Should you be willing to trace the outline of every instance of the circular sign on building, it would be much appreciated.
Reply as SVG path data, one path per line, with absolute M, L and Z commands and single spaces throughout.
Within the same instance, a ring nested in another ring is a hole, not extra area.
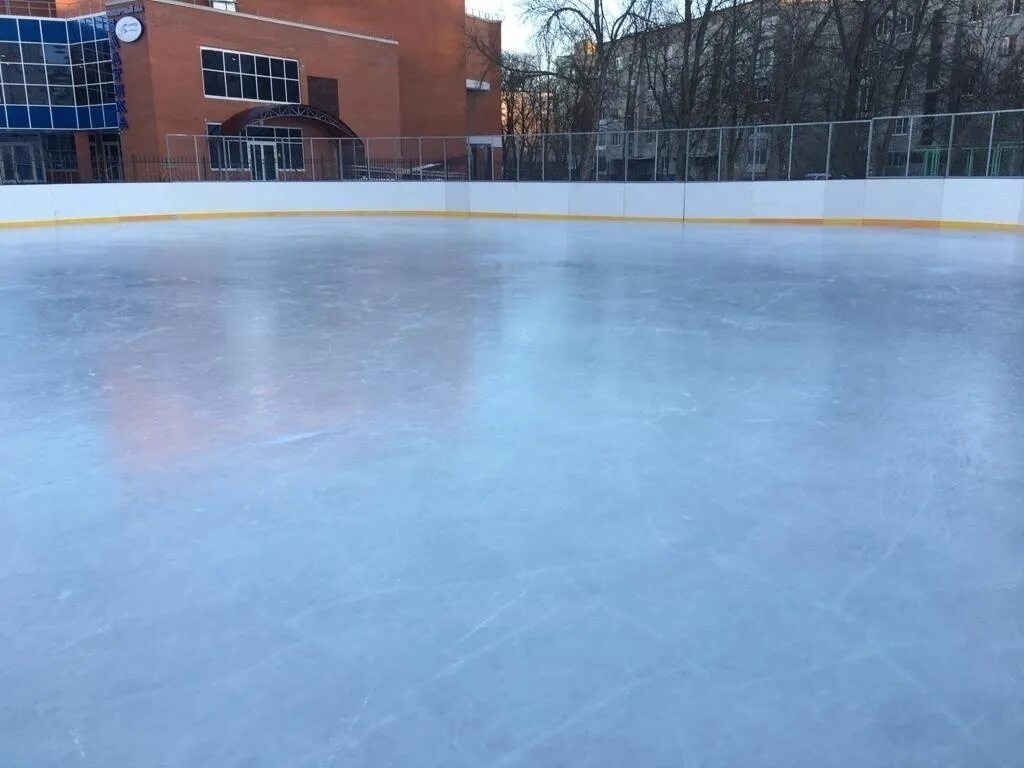
M 124 16 L 117 21 L 115 27 L 115 34 L 118 40 L 124 43 L 133 43 L 141 38 L 143 31 L 143 26 L 141 21 L 133 16 Z

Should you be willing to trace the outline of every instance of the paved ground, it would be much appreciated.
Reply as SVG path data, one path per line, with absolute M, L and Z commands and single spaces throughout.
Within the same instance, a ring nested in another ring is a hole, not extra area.
M 0 764 L 107 768 L 595 766 L 849 768 L 1020 766 L 1024 723 L 1024 237 L 835 229 L 400 220 L 271 220 L 0 231 Z

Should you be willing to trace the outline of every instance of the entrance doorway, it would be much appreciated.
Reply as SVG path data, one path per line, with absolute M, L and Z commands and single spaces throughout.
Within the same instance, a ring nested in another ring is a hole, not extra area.
M 0 182 L 7 183 L 45 183 L 45 166 L 41 148 L 38 144 L 27 142 L 5 142 L 0 144 Z
M 263 142 L 255 141 L 249 143 L 250 159 L 250 165 L 252 172 L 253 181 L 274 181 L 278 180 L 277 167 L 276 143 L 272 142 Z

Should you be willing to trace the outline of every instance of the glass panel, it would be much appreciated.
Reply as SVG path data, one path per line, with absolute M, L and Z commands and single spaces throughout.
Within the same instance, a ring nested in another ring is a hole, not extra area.
M 229 72 L 226 74 L 226 92 L 228 97 L 233 98 L 242 98 L 241 75 Z
M 0 61 L 12 63 L 21 62 L 21 51 L 18 43 L 0 42 Z
M 218 96 L 222 97 L 226 95 L 225 79 L 223 73 L 203 70 L 204 90 L 205 94 L 209 96 Z
M 300 103 L 299 88 L 298 83 L 295 81 L 286 81 L 287 95 L 286 100 L 291 103 Z
M 263 56 L 258 56 L 256 59 L 256 70 L 258 75 L 270 76 L 270 63 L 268 58 Z
M 272 92 L 271 79 L 263 77 L 258 77 L 257 81 L 258 97 L 260 101 L 271 101 L 273 93 Z
M 275 58 L 271 58 L 270 61 L 271 75 L 275 77 L 284 77 L 284 65 L 283 60 Z
M 46 69 L 44 65 L 32 64 L 27 64 L 23 66 L 24 79 L 26 83 L 35 84 L 46 84 Z
M 45 85 L 30 85 L 27 89 L 29 96 L 29 103 L 44 106 L 50 102 L 50 96 Z
M 47 80 L 50 85 L 72 85 L 71 67 L 59 67 L 49 66 L 46 72 Z
M 33 43 L 27 44 L 23 43 L 21 47 L 22 60 L 27 63 L 43 63 L 43 52 L 42 45 Z
M 298 80 L 298 65 L 296 61 L 291 60 L 287 60 L 284 62 L 285 70 L 285 77 L 295 80 Z
M 273 100 L 279 102 L 285 102 L 287 99 L 287 92 L 284 79 L 272 78 Z
M 246 54 L 241 54 L 240 59 L 241 72 L 244 74 L 255 74 L 256 71 L 255 56 Z
M 44 42 L 62 44 L 66 45 L 68 41 L 66 22 L 60 21 L 56 21 L 42 20 L 41 25 L 42 37 Z
M 9 18 L 0 18 L 0 41 L 15 41 L 19 40 L 17 20 Z
M 256 77 L 251 75 L 242 75 L 242 84 L 243 98 L 251 100 L 257 100 L 258 97 L 256 81 Z
M 240 72 L 240 58 L 238 54 L 224 52 L 224 67 L 226 72 Z
M 27 99 L 25 86 L 16 84 L 4 84 L 4 99 L 7 104 L 27 104 Z
M 209 50 L 203 50 L 201 53 L 202 67 L 205 69 L 210 69 L 219 70 L 223 69 L 223 54 L 221 51 Z
M 51 86 L 49 90 L 50 98 L 50 102 L 56 106 L 74 106 L 74 91 L 71 87 L 63 86 Z
M 38 20 L 26 19 L 19 19 L 19 25 L 20 35 L 22 42 L 30 41 L 35 42 L 42 42 L 40 23 Z
M 24 82 L 23 69 L 21 63 L 0 63 L 0 77 L 4 82 L 13 83 L 19 83 Z

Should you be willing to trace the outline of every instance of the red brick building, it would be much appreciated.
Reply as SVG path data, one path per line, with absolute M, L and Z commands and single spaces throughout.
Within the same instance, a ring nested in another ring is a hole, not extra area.
M 110 176 L 110 156 L 117 154 L 124 173 L 132 177 L 132 163 L 154 163 L 158 157 L 194 158 L 215 172 L 272 176 L 320 171 L 323 179 L 346 175 L 345 164 L 371 174 L 380 163 L 400 164 L 409 173 L 421 172 L 442 157 L 470 156 L 500 132 L 500 78 L 468 41 L 475 36 L 500 49 L 500 23 L 467 15 L 463 0 L 106 0 L 8 0 L 0 6 L 0 63 L 12 55 L 35 56 L 36 38 L 54 79 L 68 77 L 68 93 L 25 86 L 11 91 L 26 103 L 0 105 L 0 174 L 19 164 L 3 144 L 25 147 L 38 140 L 40 148 L 30 162 L 46 164 L 43 174 L 32 168 L 34 177 L 50 175 L 53 146 L 60 145 L 65 169 L 73 155 L 79 180 Z M 417 137 L 475 137 L 447 141 Z M 68 52 L 57 50 L 66 34 Z

